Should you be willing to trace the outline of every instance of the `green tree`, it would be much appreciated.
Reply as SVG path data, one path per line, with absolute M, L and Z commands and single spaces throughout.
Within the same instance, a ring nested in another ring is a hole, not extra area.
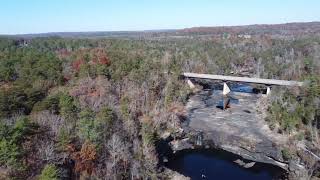
M 300 117 L 293 113 L 294 114 L 290 113 L 286 112 L 288 111 L 284 111 L 281 113 L 281 117 L 282 119 L 281 124 L 282 128 L 288 132 L 289 133 L 291 133 L 299 123 Z
M 103 138 L 107 139 L 112 132 L 112 126 L 116 118 L 115 114 L 112 109 L 108 108 L 109 107 L 104 107 L 97 113 L 93 112 L 91 109 L 84 109 L 84 110 L 80 112 L 80 118 L 78 126 L 79 131 L 79 135 L 82 139 L 97 143 L 98 145 Z
M 120 110 L 122 115 L 125 120 L 128 120 L 130 116 L 129 107 L 130 99 L 126 96 L 125 96 L 121 98 L 120 101 Z
M 155 145 L 157 139 L 156 134 L 153 127 L 152 128 L 152 124 L 147 122 L 144 122 L 142 125 L 142 139 L 144 144 L 148 146 L 154 146 L 154 143 Z
M 69 96 L 68 94 L 62 93 L 61 95 L 60 93 L 59 104 L 60 114 L 68 120 L 74 120 L 76 116 L 77 111 L 77 107 L 75 105 L 73 97 Z
M 58 148 L 62 150 L 65 150 L 68 144 L 71 142 L 72 138 L 71 136 L 73 136 L 66 130 L 68 129 L 62 128 L 60 130 L 57 139 L 58 137 Z
M 35 104 L 33 108 L 33 111 L 38 111 L 49 110 L 54 113 L 59 113 L 59 94 L 56 95 L 48 96 L 43 100 Z
M 98 136 L 98 135 L 95 130 L 95 114 L 92 110 L 87 108 L 81 111 L 79 116 L 78 133 L 79 137 L 84 140 L 88 140 L 92 142 L 96 140 Z
M 5 139 L 1 139 L 0 142 L 0 164 L 4 165 L 8 167 L 12 166 L 12 167 L 16 168 L 21 167 L 21 164 L 19 162 L 20 157 L 22 156 L 22 151 L 18 148 L 20 148 L 13 140 L 9 139 L 10 140 Z
M 7 60 L 0 60 L 0 81 L 13 81 L 17 78 L 17 74 L 15 70 L 15 64 L 18 62 L 13 60 L 9 60 L 5 59 Z
M 39 180 L 58 180 L 58 171 L 55 165 L 49 165 L 47 164 L 41 172 L 41 175 L 39 176 Z
M 104 134 L 105 136 L 109 136 L 112 132 L 112 126 L 115 120 L 116 120 L 116 116 L 114 111 L 110 108 L 108 107 L 104 107 L 97 113 L 95 121 L 96 121 L 95 126 L 96 131 L 100 134 Z
M 18 119 L 14 125 L 7 125 L 3 123 L 0 123 L 0 164 L 4 164 L 4 165 L 9 167 L 13 167 L 17 169 L 22 169 L 24 168 L 24 164 L 22 164 L 22 160 L 21 160 L 24 154 L 23 148 L 22 147 L 22 143 L 23 143 L 25 139 L 34 134 L 37 133 L 38 126 L 35 124 L 30 122 L 30 120 L 26 117 L 23 116 L 19 118 Z

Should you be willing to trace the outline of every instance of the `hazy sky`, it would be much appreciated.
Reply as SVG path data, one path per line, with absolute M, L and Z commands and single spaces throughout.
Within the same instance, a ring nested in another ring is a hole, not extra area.
M 172 29 L 199 26 L 209 26 L 277 23 L 309 21 L 320 21 L 320 0 L 0 0 L 0 34 L 34 33 L 47 32 L 78 31 L 106 31 L 129 30 Z

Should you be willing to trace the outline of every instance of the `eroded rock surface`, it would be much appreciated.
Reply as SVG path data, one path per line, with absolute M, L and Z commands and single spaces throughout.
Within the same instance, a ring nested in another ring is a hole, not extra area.
M 266 112 L 264 102 L 266 98 L 263 94 L 236 93 L 232 92 L 229 96 L 231 100 L 230 108 L 224 110 L 217 108 L 223 97 L 221 91 L 217 90 L 214 91 L 202 91 L 190 98 L 187 104 L 188 118 L 186 129 L 190 131 L 203 132 L 205 141 L 206 140 L 212 141 L 216 146 L 239 155 L 247 159 L 273 164 L 281 167 L 287 170 L 287 164 L 283 162 L 281 150 L 279 147 L 287 142 L 287 138 L 270 130 L 267 123 L 264 120 Z
M 190 178 L 178 173 L 178 172 L 173 171 L 169 169 L 167 169 L 165 170 L 165 174 L 166 174 L 168 175 L 167 179 L 174 180 L 190 180 Z

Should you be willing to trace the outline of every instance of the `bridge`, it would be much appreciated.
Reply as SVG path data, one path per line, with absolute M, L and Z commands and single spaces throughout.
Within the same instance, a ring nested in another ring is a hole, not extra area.
M 224 82 L 229 81 L 258 84 L 263 84 L 267 86 L 266 95 L 270 94 L 271 90 L 270 86 L 272 85 L 287 86 L 303 86 L 304 82 L 294 81 L 279 80 L 273 79 L 251 78 L 247 77 L 245 77 L 229 76 L 219 75 L 203 74 L 191 73 L 183 73 L 183 76 L 189 78 L 212 79 L 210 80 L 219 80 Z M 223 95 L 227 95 L 230 91 L 230 90 L 226 83 L 224 83 L 223 90 Z M 191 89 L 195 88 L 195 85 L 188 78 L 187 82 Z
M 218 75 L 205 74 L 189 73 L 183 73 L 183 76 L 189 78 L 193 78 L 208 79 L 226 81 L 231 81 L 249 83 L 259 84 L 270 85 L 289 86 L 303 86 L 303 82 L 293 81 L 280 80 L 272 79 L 253 78 L 245 77 L 230 76 Z

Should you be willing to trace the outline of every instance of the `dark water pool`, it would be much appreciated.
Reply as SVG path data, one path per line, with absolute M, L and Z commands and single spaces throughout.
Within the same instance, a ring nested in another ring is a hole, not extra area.
M 232 92 L 238 92 L 251 93 L 255 93 L 255 89 L 252 85 L 244 83 L 228 82 L 227 83 L 227 84 Z M 215 83 L 214 85 L 214 83 L 204 89 L 209 90 L 222 90 L 223 88 L 223 83 Z
M 284 179 L 284 171 L 274 166 L 260 163 L 256 163 L 253 167 L 248 169 L 241 167 L 233 161 L 242 158 L 236 155 L 220 150 L 211 149 L 209 150 L 192 150 L 182 151 L 175 154 L 171 157 L 166 165 L 169 168 L 191 178 L 193 180 L 203 179 L 218 180 L 265 180 L 280 179 Z M 202 177 L 204 174 L 205 178 Z
M 253 89 L 255 89 L 251 86 L 246 84 L 242 84 L 236 83 L 238 84 L 230 84 L 230 90 L 236 92 L 242 92 L 249 93 L 253 93 Z

